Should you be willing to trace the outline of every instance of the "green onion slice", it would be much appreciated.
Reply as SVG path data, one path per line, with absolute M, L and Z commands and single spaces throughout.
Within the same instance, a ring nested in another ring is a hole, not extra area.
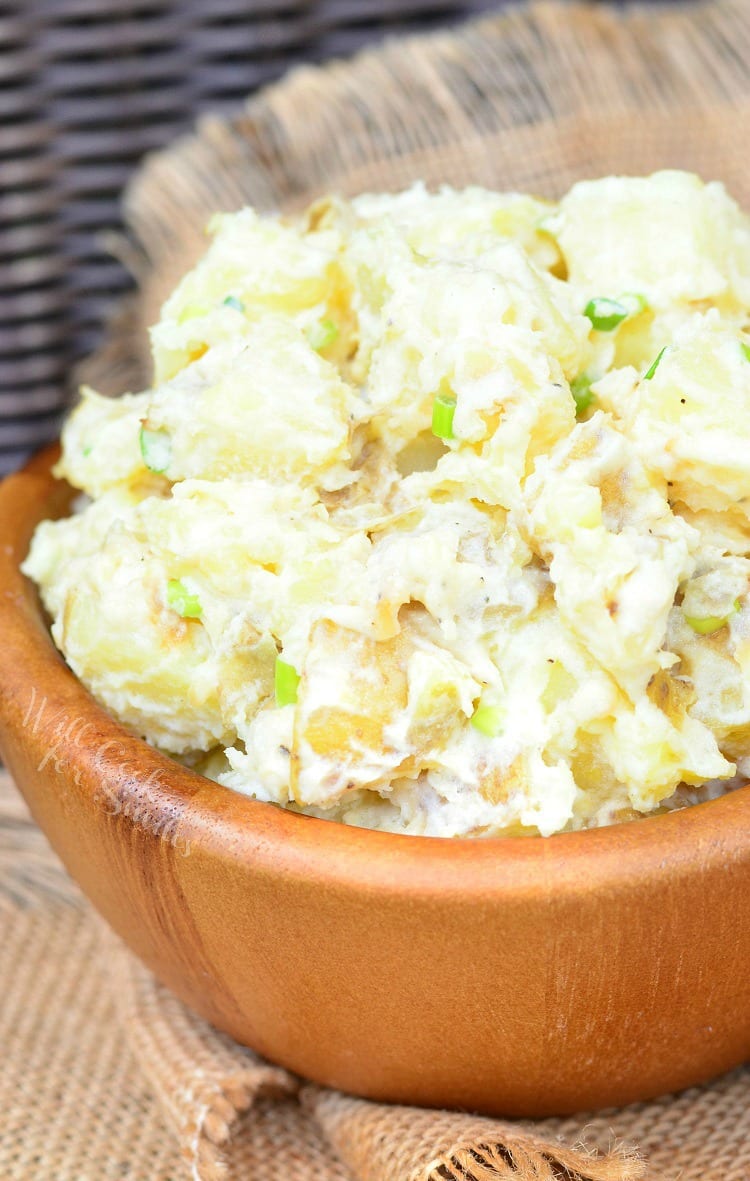
M 601 332 L 610 332 L 617 328 L 625 319 L 640 315 L 649 307 L 646 297 L 639 293 L 626 292 L 616 298 L 606 297 L 592 297 L 584 309 L 584 314 L 590 321 L 594 329 Z
M 432 432 L 437 438 L 450 439 L 454 438 L 453 424 L 456 407 L 456 398 L 451 395 L 439 393 L 434 398 L 432 412 Z
M 591 379 L 585 374 L 580 374 L 571 383 L 571 392 L 576 408 L 576 416 L 581 416 L 596 400 L 596 396 L 591 388 Z
M 686 621 L 695 632 L 702 635 L 707 635 L 712 634 L 726 626 L 732 614 L 736 613 L 740 608 L 739 600 L 735 600 L 732 606 L 732 610 L 729 615 L 723 617 L 713 616 L 697 617 L 685 616 Z
M 643 380 L 651 380 L 654 376 L 665 352 L 667 346 L 664 346 L 643 376 Z
M 746 360 L 750 361 L 750 344 L 749 344 L 741 340 L 740 345 L 741 349 Z
M 233 295 L 228 295 L 223 301 L 223 306 L 226 306 L 238 312 L 244 313 L 245 309 L 244 303 L 237 297 Z
M 283 706 L 296 703 L 300 676 L 294 667 L 277 656 L 275 664 L 275 698 L 277 706 Z
M 480 703 L 470 720 L 473 727 L 481 733 L 489 737 L 496 737 L 502 730 L 504 718 L 504 712 L 500 706 L 484 705 Z
M 331 319 L 326 319 L 311 326 L 307 332 L 307 339 L 313 349 L 319 351 L 327 347 L 335 341 L 339 334 L 339 328 Z
M 202 606 L 197 595 L 188 591 L 182 581 L 178 579 L 169 579 L 167 586 L 167 602 L 170 608 L 184 618 L 199 618 L 202 613 Z
M 588 301 L 583 313 L 590 321 L 594 329 L 601 332 L 611 332 L 629 316 L 629 308 L 621 301 L 605 297 L 595 297 Z
M 140 428 L 139 439 L 140 450 L 144 463 L 148 469 L 156 473 L 163 473 L 168 467 L 171 460 L 172 447 L 170 435 L 164 430 L 155 430 L 148 428 L 144 425 Z

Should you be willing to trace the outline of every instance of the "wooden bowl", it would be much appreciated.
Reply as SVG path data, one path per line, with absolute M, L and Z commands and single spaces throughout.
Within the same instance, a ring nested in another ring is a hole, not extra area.
M 377 1099 L 539 1117 L 641 1099 L 706 1079 L 750 1057 L 750 792 L 743 788 L 716 801 L 644 821 L 548 838 L 449 840 L 389 835 L 299 816 L 233 793 L 168 760 L 114 722 L 63 663 L 51 641 L 34 589 L 17 569 L 38 520 L 67 512 L 71 490 L 51 477 L 48 452 L 0 487 L 0 634 L 2 638 L 0 749 L 39 825 L 94 905 L 150 968 L 193 1009 L 264 1056 L 320 1083 Z

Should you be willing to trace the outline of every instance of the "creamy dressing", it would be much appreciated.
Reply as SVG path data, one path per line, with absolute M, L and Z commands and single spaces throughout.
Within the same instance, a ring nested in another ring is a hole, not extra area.
M 72 517 L 39 525 L 24 569 L 38 584 L 53 621 L 53 637 L 75 672 L 107 708 L 134 732 L 231 789 L 272 803 L 351 824 L 436 836 L 551 834 L 700 802 L 747 782 L 750 731 L 750 224 L 722 187 L 683 173 L 664 172 L 645 178 L 610 178 L 578 184 L 557 204 L 475 188 L 326 199 L 296 219 L 262 216 L 249 209 L 213 218 L 207 254 L 172 293 L 152 331 L 155 388 L 110 401 L 87 389 L 65 426 L 59 473 L 81 492 Z

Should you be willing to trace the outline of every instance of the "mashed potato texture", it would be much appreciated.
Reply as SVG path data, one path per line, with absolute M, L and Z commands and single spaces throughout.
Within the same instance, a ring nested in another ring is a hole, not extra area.
M 24 569 L 40 586 L 59 650 L 100 702 L 136 734 L 229 788 L 275 804 L 355 825 L 434 836 L 543 834 L 609 823 L 700 799 L 743 780 L 750 739 L 750 223 L 721 185 L 675 171 L 642 178 L 611 177 L 579 183 L 558 203 L 473 188 L 324 199 L 297 218 L 261 215 L 250 209 L 212 219 L 208 252 L 171 295 L 152 333 L 154 388 L 110 400 L 86 389 L 65 427 L 59 473 L 84 494 L 70 518 L 38 526 Z

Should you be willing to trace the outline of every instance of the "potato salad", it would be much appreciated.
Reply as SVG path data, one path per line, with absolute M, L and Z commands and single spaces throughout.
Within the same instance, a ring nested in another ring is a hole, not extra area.
M 23 569 L 40 587 L 58 649 L 89 690 L 129 731 L 230 789 L 282 807 L 359 826 L 429 836 L 540 835 L 615 822 L 702 799 L 745 782 L 750 733 L 750 222 L 722 186 L 673 170 L 642 178 L 610 177 L 578 183 L 557 203 L 474 187 L 326 198 L 293 219 L 243 210 L 211 219 L 208 251 L 167 300 L 152 332 L 153 388 L 111 399 L 85 388 L 64 429 L 58 473 L 81 493 L 69 518 L 40 523 Z

